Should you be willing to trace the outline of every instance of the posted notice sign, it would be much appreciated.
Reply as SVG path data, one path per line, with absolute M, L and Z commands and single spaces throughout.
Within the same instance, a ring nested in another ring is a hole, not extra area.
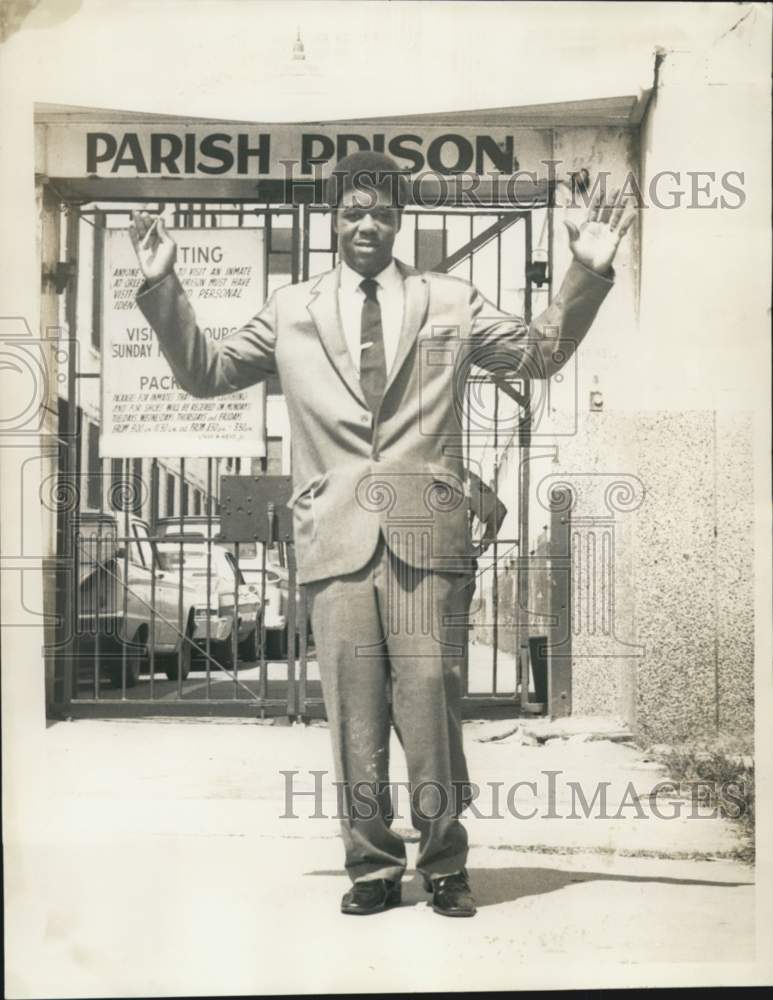
M 99 449 L 102 457 L 263 457 L 265 453 L 264 427 L 265 385 L 209 399 L 194 398 L 179 387 L 155 335 L 136 304 L 136 294 L 143 280 L 127 229 L 106 231 L 103 280 L 102 393 L 102 430 Z M 170 230 L 178 245 L 176 272 L 192 304 L 200 330 L 216 345 L 259 311 L 263 301 L 264 275 L 263 233 L 260 229 Z

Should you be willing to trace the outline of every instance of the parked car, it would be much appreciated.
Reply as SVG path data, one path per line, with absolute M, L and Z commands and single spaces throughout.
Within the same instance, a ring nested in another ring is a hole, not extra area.
M 163 567 L 170 575 L 181 576 L 194 590 L 193 640 L 200 650 L 205 651 L 208 636 L 211 656 L 226 667 L 233 666 L 233 641 L 235 616 L 237 635 L 237 653 L 239 658 L 249 660 L 257 659 L 260 633 L 261 603 L 258 587 L 247 581 L 237 567 L 234 554 L 218 544 L 208 544 L 199 532 L 186 532 L 181 533 L 164 532 L 163 540 L 158 541 L 159 554 Z M 238 612 L 234 595 L 238 595 Z
M 241 543 L 239 554 L 239 567 L 246 582 L 254 585 L 263 602 L 263 613 L 265 629 L 266 659 L 285 660 L 288 653 L 289 572 L 280 560 L 285 553 L 279 545 L 274 545 L 266 552 L 265 590 L 262 589 L 263 568 L 261 543 Z M 296 617 L 299 613 L 300 603 L 303 598 L 300 587 L 296 586 Z M 311 624 L 307 616 L 307 640 L 311 640 Z
M 238 563 L 245 581 L 257 588 L 257 593 L 261 600 L 265 631 L 266 655 L 267 659 L 284 659 L 288 655 L 287 622 L 289 599 L 288 576 L 284 543 L 274 543 L 266 552 L 265 593 L 262 585 L 263 565 L 262 559 L 263 545 L 259 542 L 245 542 L 239 544 Z M 209 530 L 214 544 L 235 555 L 235 544 L 220 539 L 220 521 L 219 516 L 185 515 L 182 521 L 185 534 L 205 540 Z M 181 521 L 180 517 L 165 517 L 158 520 L 156 533 L 159 538 L 166 539 L 169 535 L 179 533 Z M 300 588 L 296 588 L 296 601 L 300 603 L 301 595 Z
M 240 553 L 239 565 L 245 579 L 256 587 L 263 598 L 263 614 L 265 629 L 266 659 L 284 659 L 287 654 L 287 591 L 282 588 L 278 565 L 267 561 L 265 573 L 265 590 L 262 589 L 263 570 L 262 565 L 262 556 L 251 558 L 243 558 Z
M 84 513 L 79 515 L 76 525 L 79 568 L 78 621 L 78 665 L 93 671 L 94 657 L 98 655 L 100 669 L 116 687 L 121 687 L 125 676 L 126 688 L 136 686 L 141 673 L 148 671 L 151 642 L 156 667 L 162 669 L 170 680 L 187 677 L 191 666 L 195 589 L 164 569 L 147 523 L 132 515 L 128 521 L 129 543 L 119 541 L 125 531 L 124 514 Z M 183 629 L 178 627 L 181 595 Z
M 196 535 L 203 539 L 207 539 L 209 530 L 214 541 L 220 532 L 220 518 L 215 515 L 210 517 L 203 515 L 183 515 L 183 517 L 177 516 L 169 516 L 158 518 L 155 534 L 160 540 L 170 534 L 179 534 L 181 531 L 187 535 Z

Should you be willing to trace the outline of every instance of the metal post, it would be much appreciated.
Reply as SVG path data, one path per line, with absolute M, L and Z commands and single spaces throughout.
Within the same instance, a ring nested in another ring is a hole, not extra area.
M 266 650 L 266 625 L 265 621 L 266 587 L 267 553 L 268 542 L 263 539 L 261 555 L 261 617 L 259 663 L 259 699 L 263 704 L 267 696 L 267 673 Z
M 288 568 L 288 606 L 287 635 L 287 714 L 290 719 L 294 719 L 297 715 L 297 696 L 295 679 L 296 637 L 296 561 L 294 544 L 288 543 L 286 547 Z
M 122 488 L 119 494 L 123 502 L 123 522 L 124 548 L 123 567 L 124 573 L 122 590 L 123 594 L 122 623 L 123 634 L 118 636 L 121 646 L 121 700 L 126 700 L 127 680 L 127 642 L 129 638 L 128 631 L 128 604 L 130 564 L 129 555 L 131 543 L 129 539 L 130 528 L 129 515 L 129 505 L 131 486 L 130 471 L 130 459 L 126 458 L 123 462 L 123 477 Z M 103 490 L 102 482 L 99 489 Z
M 308 605 L 305 587 L 301 588 L 299 612 L 299 674 L 297 711 L 299 716 L 305 716 L 307 693 L 307 669 L 308 647 Z
M 207 502 L 206 558 L 207 600 L 205 623 L 206 683 L 206 696 L 208 701 L 211 697 L 211 640 L 210 596 L 212 568 L 212 532 L 213 528 L 212 515 L 212 506 L 213 502 L 212 491 L 212 457 L 207 459 L 207 489 L 208 493 Z
M 185 458 L 180 459 L 179 523 L 180 539 L 179 543 L 178 612 L 178 626 L 180 638 L 184 635 L 183 609 L 183 583 L 184 549 L 184 532 L 185 528 L 184 515 L 185 475 Z M 177 685 L 177 698 L 182 699 L 182 669 L 184 652 L 182 643 L 185 639 L 180 639 L 178 654 Z M 210 582 L 208 578 L 207 586 L 208 590 L 207 597 L 209 603 Z
M 156 541 L 150 541 L 148 548 L 150 555 L 150 581 L 151 587 L 150 628 L 148 644 L 149 682 L 149 699 L 154 701 L 155 691 L 155 656 L 156 634 L 156 594 L 158 566 L 156 555 Z M 151 538 L 155 538 L 157 533 L 158 510 L 159 500 L 159 475 L 157 459 L 153 458 L 151 464 L 150 532 Z
M 493 617 L 492 680 L 492 695 L 496 695 L 497 691 L 498 669 L 499 623 L 499 548 L 496 534 L 492 544 L 493 566 L 492 591 Z M 499 388 L 494 384 L 494 441 L 493 445 L 494 457 L 494 493 L 498 498 L 499 474 L 499 455 L 498 451 L 499 443 L 498 427 L 499 413 Z
M 571 497 L 562 492 L 551 499 L 550 544 L 550 594 L 552 633 L 548 642 L 548 698 L 547 713 L 550 718 L 569 716 L 572 710 L 572 604 Z
M 231 640 L 231 661 L 233 666 L 234 674 L 233 678 L 234 684 L 234 699 L 238 698 L 239 683 L 238 679 L 239 661 L 238 640 L 239 618 L 239 579 L 240 573 L 239 569 L 240 547 L 240 543 L 235 541 L 234 546 L 235 559 L 233 576 L 234 582 L 234 591 L 233 620 Z
M 299 218 L 299 206 L 294 206 L 292 212 L 292 226 L 291 267 L 291 281 L 294 285 L 299 279 L 299 243 L 300 239 Z
M 65 630 L 64 643 L 62 647 L 64 688 L 64 707 L 68 709 L 74 697 L 77 671 L 74 666 L 77 649 L 76 637 L 78 618 L 78 561 L 76 528 L 80 512 L 79 455 L 80 438 L 77 413 L 77 272 L 71 277 L 66 290 L 65 312 L 68 331 L 67 406 L 66 470 L 72 489 L 70 493 L 74 501 L 72 510 L 66 505 L 63 517 L 65 548 L 69 561 L 65 571 L 66 585 L 64 589 L 62 612 Z M 66 228 L 66 260 L 77 262 L 79 251 L 79 213 L 75 206 L 70 205 L 67 209 Z
M 530 475 L 529 454 L 532 426 L 530 381 L 527 376 L 524 380 L 524 403 L 518 426 L 519 469 L 518 486 L 519 542 L 516 583 L 517 604 L 516 611 L 518 646 L 518 670 L 521 687 L 520 696 L 521 709 L 525 710 L 528 703 L 529 672 L 530 654 L 528 636 L 529 573 L 528 567 L 529 553 L 529 503 Z M 527 324 L 531 324 L 532 312 L 532 292 L 530 280 L 526 272 L 524 294 L 524 319 Z M 525 259 L 527 267 L 531 261 L 532 251 L 532 220 L 530 212 L 525 214 L 525 231 L 526 245 Z

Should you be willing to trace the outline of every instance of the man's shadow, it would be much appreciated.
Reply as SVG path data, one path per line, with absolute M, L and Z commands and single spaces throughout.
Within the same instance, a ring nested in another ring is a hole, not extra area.
M 754 883 L 746 882 L 615 874 L 607 872 L 581 872 L 539 867 L 515 867 L 511 868 L 468 868 L 470 883 L 478 908 L 517 901 L 522 898 L 554 892 L 574 884 L 596 881 L 638 883 L 654 883 L 672 885 L 733 888 Z M 410 906 L 425 902 L 429 899 L 420 875 L 414 873 L 412 877 L 404 877 L 402 885 L 402 906 Z M 318 876 L 346 875 L 344 871 L 315 871 L 307 874 Z

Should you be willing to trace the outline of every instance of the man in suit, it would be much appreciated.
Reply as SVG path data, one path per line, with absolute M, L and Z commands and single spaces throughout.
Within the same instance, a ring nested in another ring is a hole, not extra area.
M 551 305 L 530 327 L 487 302 L 470 283 L 444 274 L 420 273 L 393 258 L 392 249 L 407 198 L 407 181 L 391 157 L 363 151 L 338 162 L 328 185 L 341 262 L 331 272 L 275 291 L 258 314 L 216 347 L 205 339 L 174 271 L 176 247 L 161 221 L 136 212 L 130 232 L 146 282 L 136 297 L 181 387 L 195 396 L 213 396 L 239 390 L 278 373 L 289 412 L 294 490 L 291 499 L 299 580 L 308 593 L 337 779 L 345 790 L 347 808 L 342 830 L 351 887 L 341 902 L 343 913 L 365 915 L 398 904 L 406 859 L 404 840 L 392 829 L 388 777 L 390 724 L 394 725 L 405 753 L 411 788 L 410 809 L 421 838 L 417 865 L 438 914 L 469 917 L 476 911 L 466 871 L 467 834 L 459 818 L 468 777 L 462 744 L 461 708 L 466 590 L 473 559 L 462 459 L 462 403 L 464 382 L 470 366 L 547 378 L 563 365 L 587 331 L 612 283 L 611 260 L 633 216 L 619 203 L 592 206 L 587 222 L 569 232 L 574 261 Z

